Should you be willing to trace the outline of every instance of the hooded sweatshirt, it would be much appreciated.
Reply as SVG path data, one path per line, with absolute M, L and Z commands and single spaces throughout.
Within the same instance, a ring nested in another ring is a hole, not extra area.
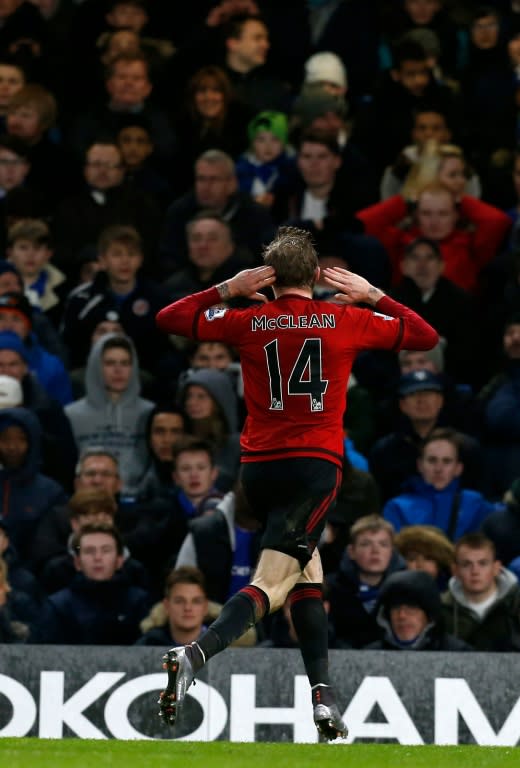
M 19 468 L 0 467 L 0 489 L 2 496 L 2 506 L 1 513 L 8 523 L 10 540 L 16 549 L 22 563 L 26 563 L 29 557 L 32 537 L 36 529 L 36 524 L 47 511 L 55 505 L 66 503 L 67 497 L 63 489 L 57 482 L 38 471 L 41 463 L 40 443 L 41 437 L 41 429 L 37 417 L 26 408 L 13 408 L 0 411 L 0 434 L 10 426 L 19 426 L 28 437 L 28 450 L 25 459 Z
M 132 348 L 132 370 L 128 386 L 116 402 L 111 399 L 104 385 L 102 370 L 102 355 L 104 344 L 111 338 L 117 337 L 117 334 L 108 334 L 101 337 L 92 348 L 88 359 L 85 378 L 86 396 L 66 407 L 65 411 L 70 422 L 79 453 L 89 446 L 101 446 L 110 451 L 118 458 L 124 494 L 134 494 L 147 465 L 146 424 L 148 414 L 153 407 L 153 403 L 140 397 L 139 368 L 135 349 L 131 340 L 127 338 Z
M 477 651 L 520 651 L 520 587 L 514 574 L 506 568 L 502 568 L 497 578 L 497 591 L 495 601 L 490 604 L 482 617 L 475 612 L 466 598 L 459 580 L 455 576 L 450 579 L 447 591 L 442 595 L 443 613 L 447 629 L 451 634 L 468 642 Z
M 238 430 L 238 412 L 237 397 L 233 387 L 232 379 L 226 372 L 210 368 L 189 370 L 180 384 L 178 394 L 179 403 L 184 404 L 187 386 L 194 384 L 203 387 L 210 395 L 220 408 L 226 422 L 227 434 L 216 446 L 215 460 L 219 470 L 216 486 L 219 490 L 226 492 L 231 488 L 238 474 L 240 461 L 240 434 Z

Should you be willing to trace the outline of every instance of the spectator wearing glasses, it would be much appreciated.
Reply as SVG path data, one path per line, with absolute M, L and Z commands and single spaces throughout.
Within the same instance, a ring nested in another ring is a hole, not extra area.
M 75 271 L 79 258 L 87 252 L 96 251 L 96 244 L 101 233 L 107 226 L 122 225 L 134 226 L 141 236 L 145 245 L 145 256 L 151 258 L 155 250 L 156 236 L 160 224 L 161 214 L 157 203 L 149 196 L 134 185 L 124 183 L 125 172 L 121 152 L 116 142 L 110 139 L 92 142 L 85 153 L 83 171 L 83 184 L 76 194 L 66 197 L 58 207 L 53 223 L 55 240 L 55 261 L 68 275 Z
M 70 498 L 64 509 L 67 521 L 68 535 L 59 553 L 47 559 L 42 565 L 39 580 L 41 587 L 47 594 L 51 594 L 70 585 L 77 571 L 75 561 L 75 538 L 86 525 L 108 525 L 117 527 L 115 521 L 115 516 L 118 510 L 118 504 L 110 493 L 101 489 L 92 488 L 78 491 Z M 123 550 L 123 562 L 121 568 L 131 585 L 147 588 L 149 582 L 145 567 L 133 557 L 125 544 Z
M 100 445 L 87 448 L 82 454 L 77 464 L 74 482 L 74 494 L 71 499 L 84 500 L 88 502 L 88 515 L 92 511 L 90 501 L 100 494 L 104 498 L 102 511 L 110 513 L 112 520 L 122 532 L 125 544 L 134 557 L 138 557 L 138 537 L 134 536 L 132 529 L 145 513 L 150 516 L 158 509 L 163 510 L 165 505 L 149 499 L 143 505 L 120 493 L 122 485 L 117 457 L 107 449 Z M 79 526 L 74 526 L 71 503 L 57 505 L 49 510 L 42 519 L 35 533 L 32 551 L 32 561 L 37 573 L 42 573 L 47 563 L 55 561 L 56 569 L 49 567 L 46 572 L 46 584 L 59 588 L 63 587 L 62 563 L 59 559 L 68 556 L 68 561 L 71 565 L 70 536 Z M 137 567 L 132 567 L 132 573 L 136 579 L 144 580 Z M 80 518 L 82 513 L 75 516 Z
M 103 492 L 112 499 L 119 509 L 121 505 L 119 493 L 121 489 L 118 461 L 115 455 L 101 446 L 91 446 L 82 453 L 76 465 L 74 483 L 74 490 L 75 494 L 87 492 Z M 32 553 L 32 561 L 36 572 L 40 572 L 45 564 L 52 558 L 66 554 L 69 539 L 73 531 L 70 517 L 68 504 L 62 503 L 51 508 L 42 518 L 35 532 Z

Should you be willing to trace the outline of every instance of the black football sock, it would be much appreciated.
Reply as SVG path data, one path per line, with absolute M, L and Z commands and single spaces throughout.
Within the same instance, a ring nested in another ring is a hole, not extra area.
M 269 599 L 266 593 L 254 585 L 248 585 L 230 598 L 223 607 L 220 614 L 200 640 L 196 643 L 204 658 L 200 666 L 210 658 L 226 648 L 235 640 L 242 636 L 249 628 L 255 624 L 269 612 Z
M 302 584 L 295 585 L 290 594 L 291 616 L 298 639 L 305 668 L 311 687 L 321 684 L 321 685 L 329 686 L 328 652 L 328 620 L 323 604 L 323 593 L 321 584 Z

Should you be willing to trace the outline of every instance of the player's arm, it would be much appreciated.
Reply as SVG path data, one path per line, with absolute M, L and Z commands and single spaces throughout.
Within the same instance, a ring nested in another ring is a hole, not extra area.
M 339 267 L 324 268 L 321 273 L 327 283 L 338 290 L 335 298 L 345 304 L 363 303 L 371 305 L 381 313 L 401 320 L 398 337 L 394 349 L 428 350 L 434 347 L 439 341 L 439 336 L 436 330 L 414 311 L 389 297 L 381 290 L 373 286 L 363 277 Z
M 197 330 L 199 318 L 204 311 L 214 306 L 240 296 L 261 301 L 266 301 L 265 295 L 259 293 L 260 290 L 271 285 L 275 279 L 273 267 L 260 267 L 240 272 L 232 278 L 206 290 L 182 298 L 159 311 L 156 317 L 156 325 L 162 330 L 170 334 L 184 336 L 190 338 L 197 338 Z

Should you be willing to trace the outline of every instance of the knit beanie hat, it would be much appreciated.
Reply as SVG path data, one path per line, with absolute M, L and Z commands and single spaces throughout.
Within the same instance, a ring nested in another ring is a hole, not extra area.
M 32 328 L 32 307 L 26 296 L 22 293 L 7 293 L 0 296 L 0 312 L 9 312 L 17 314 L 23 318 L 29 330 Z
M 305 77 L 304 79 L 306 83 L 315 83 L 326 82 L 331 83 L 342 88 L 346 88 L 348 83 L 346 70 L 341 60 L 336 54 L 327 51 L 314 54 L 305 62 Z
M 442 609 L 441 599 L 438 588 L 432 576 L 422 571 L 405 570 L 392 573 L 384 582 L 380 590 L 378 602 L 387 611 L 402 604 L 419 607 L 425 612 L 429 619 L 435 621 L 439 619 Z
M 260 131 L 266 131 L 270 132 L 280 140 L 286 146 L 288 139 L 288 121 L 287 117 L 284 113 L 275 111 L 262 111 L 253 118 L 248 125 L 248 133 L 249 141 L 252 142 Z

